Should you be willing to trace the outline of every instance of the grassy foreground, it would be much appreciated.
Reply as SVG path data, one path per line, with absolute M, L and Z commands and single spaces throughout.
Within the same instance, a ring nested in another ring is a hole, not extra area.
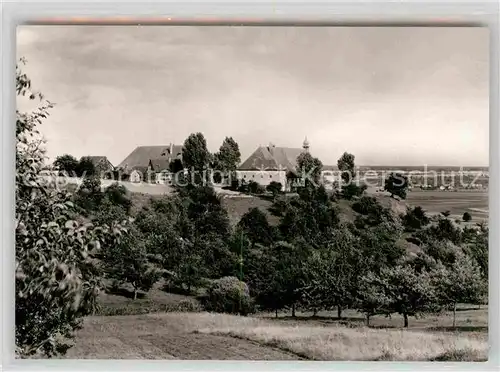
M 402 329 L 386 328 L 368 328 L 360 325 L 298 320 L 291 321 L 283 318 L 277 320 L 255 317 L 244 317 L 221 314 L 173 312 L 151 314 L 120 316 L 97 316 L 86 318 L 84 328 L 78 332 L 75 346 L 68 353 L 67 358 L 118 359 L 195 359 L 294 360 L 367 361 L 382 360 L 405 361 L 442 360 L 451 361 L 487 361 L 488 348 L 486 332 L 456 332 L 419 328 Z

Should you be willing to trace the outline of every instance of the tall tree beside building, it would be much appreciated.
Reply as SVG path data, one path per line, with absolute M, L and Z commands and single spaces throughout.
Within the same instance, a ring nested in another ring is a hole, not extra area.
M 192 134 L 185 140 L 183 150 L 183 163 L 185 170 L 186 168 L 190 177 L 188 181 L 192 182 L 194 181 L 196 185 L 201 186 L 200 181 L 208 179 L 208 169 L 212 159 L 212 154 L 208 151 L 206 140 L 202 132 Z
M 214 168 L 219 171 L 224 173 L 225 177 L 233 176 L 241 160 L 241 155 L 238 143 L 231 137 L 226 137 L 223 142 L 219 150 L 214 157 Z
M 57 157 L 53 164 L 61 173 L 65 173 L 69 176 L 75 176 L 77 172 L 79 163 L 77 159 L 73 156 L 68 154 L 63 154 L 65 155 L 59 156 Z

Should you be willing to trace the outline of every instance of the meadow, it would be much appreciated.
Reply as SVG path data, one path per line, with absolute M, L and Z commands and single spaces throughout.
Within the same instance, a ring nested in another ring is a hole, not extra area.
M 273 314 L 261 313 L 249 317 L 201 312 L 194 306 L 191 312 L 176 312 L 174 304 L 196 301 L 189 297 L 166 293 L 157 288 L 151 291 L 146 298 L 136 300 L 133 308 L 129 307 L 132 301 L 120 296 L 103 294 L 100 298 L 101 305 L 109 313 L 125 313 L 130 314 L 109 316 L 102 315 L 87 317 L 81 330 L 77 332 L 76 343 L 65 358 L 130 359 L 217 359 L 250 360 L 408 360 L 445 360 L 478 361 L 487 359 L 487 336 L 488 310 L 486 305 L 461 305 L 457 312 L 457 323 L 455 328 L 451 328 L 451 313 L 430 314 L 420 319 L 411 318 L 409 329 L 402 330 L 402 317 L 374 316 L 370 327 L 365 327 L 363 316 L 355 311 L 346 310 L 342 319 L 338 319 L 328 312 L 321 312 L 314 316 L 309 313 L 298 312 L 294 319 L 282 311 L 276 319 Z M 173 311 L 165 312 L 169 307 Z

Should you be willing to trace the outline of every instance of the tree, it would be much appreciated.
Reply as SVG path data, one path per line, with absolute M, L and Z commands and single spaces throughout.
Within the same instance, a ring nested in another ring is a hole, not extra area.
M 378 314 L 382 314 L 386 312 L 390 304 L 390 300 L 385 293 L 385 284 L 378 275 L 371 271 L 368 272 L 368 273 L 360 278 L 359 285 L 356 292 L 355 307 L 356 309 L 365 314 L 366 320 L 366 325 L 370 327 L 370 317 Z
M 146 292 L 150 290 L 153 286 L 161 277 L 161 271 L 154 265 L 148 262 L 146 249 L 142 238 L 136 229 L 131 229 L 124 234 L 120 243 L 109 247 L 104 252 L 103 259 L 105 270 L 109 278 L 115 279 L 120 283 L 127 283 L 131 284 L 134 290 L 133 298 L 136 299 L 138 291 L 141 290 Z
M 341 177 L 345 184 L 347 184 L 355 178 L 355 155 L 345 152 L 344 152 L 342 156 L 337 161 L 338 168 L 341 172 Z
M 441 215 L 446 218 L 450 216 L 451 212 L 449 210 L 441 212 Z
M 394 312 L 402 315 L 404 319 L 404 327 L 408 328 L 408 317 L 430 312 L 437 310 L 437 296 L 431 279 L 431 275 L 425 270 L 418 272 L 410 265 L 398 265 L 392 268 L 384 267 L 380 272 L 380 281 L 385 287 L 384 291 L 385 295 L 389 300 L 388 313 Z
M 97 177 L 88 177 L 84 178 L 82 183 L 75 195 L 75 203 L 86 211 L 89 212 L 94 211 L 98 209 L 101 203 L 103 198 L 103 194 L 101 190 L 101 180 Z
M 198 132 L 190 135 L 185 141 L 184 144 L 182 156 L 182 160 L 184 167 L 188 172 L 190 178 L 190 182 L 197 186 L 206 186 L 209 180 L 208 169 L 212 161 L 211 153 L 208 151 L 206 139 L 202 133 Z
M 297 177 L 301 182 L 302 187 L 306 187 L 310 185 L 316 187 L 320 184 L 321 173 L 323 165 L 321 161 L 317 158 L 313 157 L 309 152 L 302 152 L 297 158 Z
M 334 230 L 324 247 L 312 251 L 305 267 L 306 273 L 303 285 L 301 289 L 302 299 L 308 307 L 314 310 L 321 309 L 330 309 L 337 307 L 339 319 L 342 314 L 342 309 L 354 303 L 355 294 L 358 286 L 359 277 L 363 271 L 363 259 L 362 252 L 359 248 L 359 241 L 346 226 L 341 226 Z
M 405 226 L 406 231 L 412 231 L 419 230 L 426 226 L 430 223 L 430 219 L 425 212 L 420 206 L 413 207 L 415 208 L 408 207 L 406 213 L 402 218 L 403 225 Z
M 16 356 L 25 357 L 42 354 L 48 357 L 63 353 L 71 346 L 68 342 L 74 335 L 74 330 L 80 327 L 83 317 L 92 313 L 96 305 L 96 299 L 100 286 L 100 275 L 93 256 L 103 247 L 111 246 L 117 243 L 123 227 L 115 223 L 110 226 L 100 226 L 77 221 L 79 217 L 71 200 L 71 195 L 45 185 L 39 176 L 46 159 L 37 127 L 48 115 L 53 105 L 44 99 L 43 94 L 31 91 L 31 82 L 27 75 L 23 73 L 18 65 L 16 69 L 16 92 L 19 97 L 27 96 L 31 100 L 38 99 L 44 103 L 33 112 L 25 113 L 16 111 L 16 132 L 15 239 L 16 244 L 15 257 L 15 328 Z
M 282 190 L 282 185 L 281 183 L 276 181 L 272 181 L 266 188 L 266 191 L 270 192 L 273 196 L 274 197 L 276 197 Z
M 60 171 L 58 172 L 71 176 L 76 176 L 77 174 L 79 162 L 78 161 L 74 156 L 68 154 L 64 154 L 66 155 L 58 156 L 55 161 L 53 165 Z
M 95 177 L 100 178 L 100 176 L 97 171 L 93 162 L 90 157 L 82 157 L 79 162 L 77 168 L 77 175 L 80 177 L 85 177 L 83 178 L 91 177 Z
M 241 218 L 237 226 L 237 230 L 244 234 L 250 241 L 253 249 L 256 243 L 268 246 L 274 241 L 274 229 L 268 222 L 266 214 L 259 209 L 255 207 L 246 212 Z
M 392 197 L 397 196 L 402 199 L 406 199 L 407 190 L 409 185 L 407 176 L 401 174 L 395 173 L 391 173 L 391 175 L 386 179 L 385 183 L 384 190 L 390 193 Z
M 214 168 L 219 171 L 223 172 L 225 177 L 224 178 L 230 177 L 231 178 L 235 177 L 235 173 L 238 166 L 241 160 L 241 154 L 237 142 L 231 137 L 226 137 L 223 142 L 219 150 L 214 157 Z
M 437 294 L 440 302 L 445 305 L 451 305 L 453 308 L 453 327 L 456 327 L 456 306 L 458 302 L 467 303 L 476 303 L 481 301 L 486 291 L 487 285 L 481 274 L 480 268 L 472 258 L 464 254 L 458 254 L 454 263 L 448 268 L 441 264 L 434 270 L 432 279 L 437 290 Z
M 132 201 L 130 197 L 130 193 L 124 185 L 115 182 L 109 186 L 104 190 L 103 197 L 108 199 L 112 204 L 122 207 L 128 214 L 132 205 Z
M 464 212 L 463 217 L 464 218 L 462 218 L 464 222 L 468 222 L 472 220 L 472 215 L 468 212 Z

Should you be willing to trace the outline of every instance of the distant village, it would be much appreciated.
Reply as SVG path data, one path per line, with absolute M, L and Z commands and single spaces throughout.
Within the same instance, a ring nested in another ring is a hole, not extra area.
M 141 146 L 135 148 L 125 159 L 115 166 L 110 162 L 106 156 L 87 156 L 92 162 L 97 172 L 105 178 L 111 178 L 118 173 L 119 181 L 126 181 L 134 183 L 147 182 L 158 184 L 169 184 L 173 178 L 172 165 L 173 161 L 182 164 L 182 156 L 183 146 L 170 143 L 169 145 Z M 358 167 L 358 175 L 373 184 L 381 181 L 381 174 L 387 174 L 395 171 L 409 176 L 410 189 L 415 188 L 426 190 L 454 191 L 459 188 L 464 189 L 488 189 L 489 170 L 483 168 L 473 169 L 465 169 L 435 168 L 424 171 L 422 167 L 406 167 L 416 169 L 399 169 L 395 167 L 362 167 Z M 277 146 L 273 144 L 258 147 L 250 156 L 239 165 L 236 172 L 237 179 L 241 182 L 248 182 L 253 181 L 263 186 L 267 186 L 272 182 L 278 182 L 286 189 L 290 173 L 295 173 L 297 166 L 297 158 L 301 153 L 310 151 L 310 144 L 306 137 L 301 147 L 294 148 Z M 322 180 L 325 185 L 334 185 L 340 178 L 340 173 L 336 165 L 323 165 L 322 172 Z M 459 177 L 467 181 L 459 186 L 451 179 Z M 381 182 L 377 186 L 383 187 Z

